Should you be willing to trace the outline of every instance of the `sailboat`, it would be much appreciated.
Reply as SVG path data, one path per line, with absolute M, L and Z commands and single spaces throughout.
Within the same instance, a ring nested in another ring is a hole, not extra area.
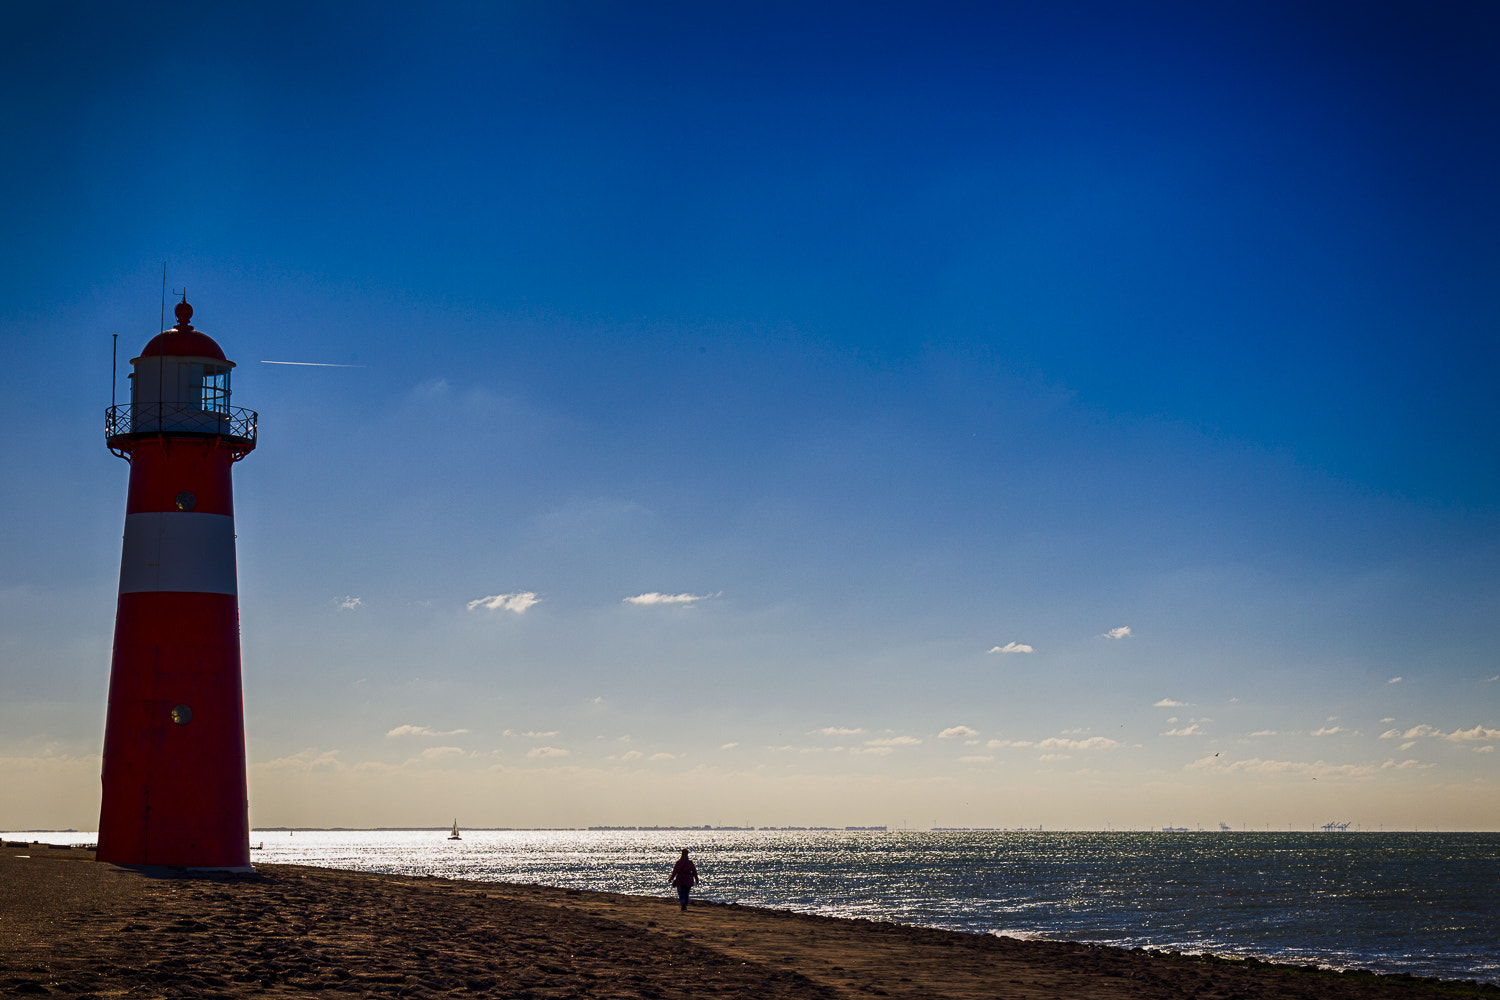
M 459 833 L 459 828 L 455 817 L 455 819 L 448 840 L 461 840 L 461 837 Z

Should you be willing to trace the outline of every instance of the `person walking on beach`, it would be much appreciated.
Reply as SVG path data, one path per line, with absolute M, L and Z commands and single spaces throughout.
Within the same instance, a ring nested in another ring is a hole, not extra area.
M 676 887 L 682 911 L 687 911 L 690 891 L 699 881 L 696 867 L 689 857 L 687 849 L 683 849 L 680 858 L 676 861 L 671 874 L 670 883 Z

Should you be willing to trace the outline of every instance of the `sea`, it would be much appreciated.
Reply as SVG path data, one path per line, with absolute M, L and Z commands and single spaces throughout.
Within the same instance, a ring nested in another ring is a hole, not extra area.
M 251 832 L 252 861 L 485 881 L 503 881 L 646 895 L 672 895 L 666 879 L 679 850 L 688 848 L 700 871 L 699 896 L 716 901 L 1030 939 L 1069 940 L 1115 946 L 1500 983 L 1500 833 L 1254 832 L 881 832 L 821 830 L 631 829 L 526 831 L 466 830 L 454 841 L 445 829 L 358 831 L 265 830 Z M 4 833 L 5 839 L 63 843 L 91 842 L 88 833 Z

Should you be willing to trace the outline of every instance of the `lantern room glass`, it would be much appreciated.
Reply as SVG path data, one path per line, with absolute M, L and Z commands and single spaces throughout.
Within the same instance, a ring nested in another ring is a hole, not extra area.
M 191 363 L 183 366 L 186 383 L 182 399 L 186 409 L 228 414 L 230 407 L 230 368 L 196 363 Z

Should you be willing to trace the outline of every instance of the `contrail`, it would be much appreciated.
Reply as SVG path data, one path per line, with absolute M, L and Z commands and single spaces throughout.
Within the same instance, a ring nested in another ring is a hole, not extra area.
M 367 366 L 361 365 L 339 364 L 307 362 L 285 361 L 273 361 L 263 360 L 260 363 L 268 364 L 327 367 L 343 367 L 354 368 Z

